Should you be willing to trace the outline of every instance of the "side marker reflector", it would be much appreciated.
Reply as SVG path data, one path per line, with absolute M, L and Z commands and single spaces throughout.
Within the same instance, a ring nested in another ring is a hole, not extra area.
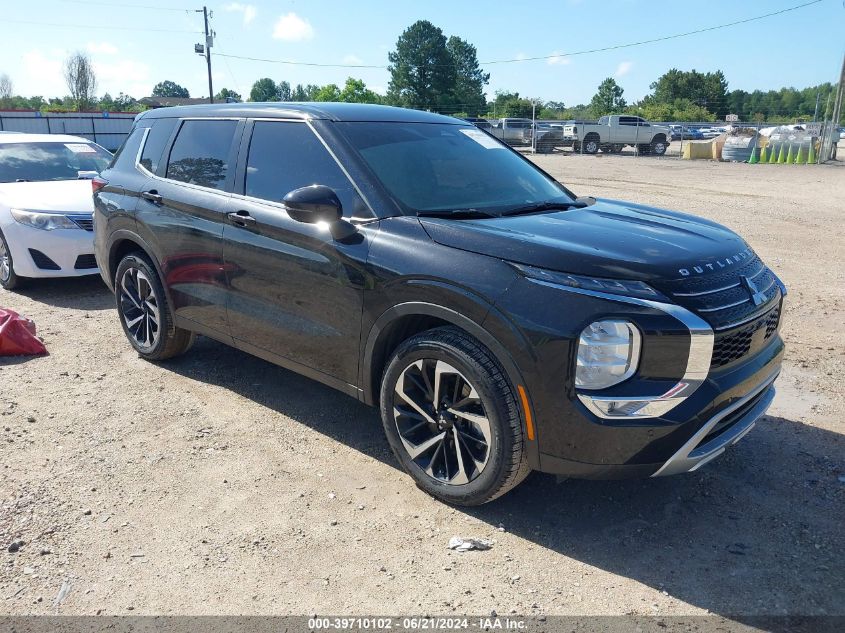
M 535 434 L 532 416 L 526 392 L 522 385 L 517 385 L 517 387 L 521 402 L 525 414 L 527 438 L 533 441 L 535 438 Z

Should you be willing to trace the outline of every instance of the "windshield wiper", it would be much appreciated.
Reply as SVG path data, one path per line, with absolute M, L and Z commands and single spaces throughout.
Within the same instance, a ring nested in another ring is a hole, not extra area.
M 573 208 L 583 208 L 587 206 L 586 202 L 577 200 L 569 202 L 549 202 L 536 203 L 510 209 L 501 213 L 500 216 L 509 216 L 539 212 L 554 210 L 567 210 Z
M 470 208 L 468 209 L 434 210 L 416 212 L 418 217 L 434 217 L 459 219 L 492 218 L 499 216 L 488 212 Z

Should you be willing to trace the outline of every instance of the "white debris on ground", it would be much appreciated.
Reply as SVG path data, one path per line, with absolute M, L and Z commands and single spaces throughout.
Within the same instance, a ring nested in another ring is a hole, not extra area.
M 460 552 L 475 550 L 488 550 L 492 548 L 494 541 L 483 539 L 469 538 L 454 536 L 449 541 L 448 548 Z

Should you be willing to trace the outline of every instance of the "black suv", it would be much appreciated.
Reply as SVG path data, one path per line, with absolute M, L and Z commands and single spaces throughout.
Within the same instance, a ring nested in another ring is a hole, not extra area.
M 453 504 L 481 504 L 502 494 L 520 482 L 531 469 L 583 478 L 616 478 L 665 475 L 695 470 L 746 434 L 771 403 L 783 353 L 778 327 L 785 287 L 740 237 L 718 224 L 687 215 L 629 203 L 579 198 L 527 159 L 465 121 L 428 113 L 372 105 L 279 103 L 173 107 L 143 113 L 110 167 L 94 183 L 96 257 L 106 283 L 115 290 L 118 314 L 129 341 L 143 358 L 158 361 L 186 352 L 198 332 L 315 379 L 380 409 L 386 435 L 401 465 L 426 492 Z

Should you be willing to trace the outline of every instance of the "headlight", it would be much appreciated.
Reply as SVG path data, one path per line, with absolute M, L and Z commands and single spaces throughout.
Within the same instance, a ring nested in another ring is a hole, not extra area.
M 10 210 L 13 219 L 17 222 L 37 229 L 45 230 L 66 229 L 77 229 L 81 228 L 68 218 L 61 214 L 45 213 L 15 209 Z
M 641 338 L 638 329 L 631 322 L 620 320 L 600 320 L 592 323 L 585 328 L 580 335 L 578 347 L 575 380 L 576 387 L 591 390 L 604 389 L 624 381 L 636 372 L 640 356 Z
M 521 264 L 511 263 L 515 268 L 528 278 L 569 287 L 592 291 L 660 301 L 666 301 L 665 297 L 646 283 L 640 281 L 622 280 L 583 276 L 549 270 Z

